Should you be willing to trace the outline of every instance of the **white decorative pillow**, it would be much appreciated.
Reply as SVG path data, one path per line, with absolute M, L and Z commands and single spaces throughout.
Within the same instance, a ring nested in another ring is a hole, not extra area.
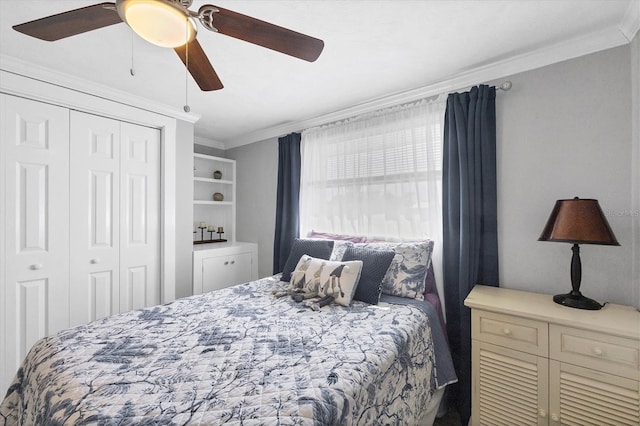
M 382 293 L 390 295 L 424 300 L 425 280 L 431 260 L 431 256 L 433 249 L 435 243 L 431 240 L 424 240 L 426 241 L 399 243 L 388 242 L 370 243 L 357 243 L 353 245 L 360 247 L 377 250 L 392 250 L 396 253 L 392 261 L 382 282 Z
M 303 255 L 296 266 L 295 270 L 291 274 L 291 284 L 295 285 L 302 280 L 301 285 L 305 293 L 317 293 L 318 297 L 323 297 L 329 295 L 334 296 L 334 301 L 343 306 L 349 306 L 351 302 L 360 278 L 363 263 L 360 260 L 344 262 L 335 261 L 313 258 L 307 255 Z

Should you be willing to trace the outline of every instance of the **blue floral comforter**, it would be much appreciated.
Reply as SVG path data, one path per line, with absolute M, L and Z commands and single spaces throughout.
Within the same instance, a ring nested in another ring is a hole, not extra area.
M 180 424 L 233 425 L 335 425 L 416 424 L 436 387 L 434 347 L 427 315 L 415 306 L 382 303 L 376 306 L 356 302 L 350 307 L 330 305 L 316 312 L 297 304 L 290 297 L 274 298 L 270 292 L 281 284 L 275 276 L 218 291 L 178 300 L 172 303 L 117 315 L 63 331 L 36 343 L 22 364 L 0 407 L 0 420 L 9 425 L 24 424 L 176 425 Z

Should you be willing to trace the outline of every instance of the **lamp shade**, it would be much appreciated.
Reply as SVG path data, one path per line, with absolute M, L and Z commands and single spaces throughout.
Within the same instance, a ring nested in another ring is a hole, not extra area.
M 577 197 L 571 199 L 557 200 L 552 212 L 538 241 L 566 242 L 580 244 L 619 245 L 597 200 L 593 199 L 581 199 Z
M 195 38 L 197 30 L 186 11 L 176 4 L 167 0 L 118 0 L 116 4 L 119 15 L 138 35 L 149 42 L 162 47 L 169 47 L 173 48 L 184 45 Z

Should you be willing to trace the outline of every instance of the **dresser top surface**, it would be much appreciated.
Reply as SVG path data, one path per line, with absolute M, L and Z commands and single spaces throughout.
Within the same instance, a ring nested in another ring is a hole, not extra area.
M 560 305 L 554 302 L 552 295 L 486 286 L 476 285 L 465 300 L 465 306 L 475 309 L 479 309 L 518 316 L 550 323 L 587 329 L 634 339 L 640 339 L 640 312 L 633 307 L 613 304 L 606 304 L 601 310 L 581 310 Z

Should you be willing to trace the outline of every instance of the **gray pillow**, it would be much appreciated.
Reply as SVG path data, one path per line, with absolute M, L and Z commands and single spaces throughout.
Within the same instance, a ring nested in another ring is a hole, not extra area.
M 289 282 L 291 273 L 293 272 L 298 262 L 303 255 L 307 255 L 315 258 L 327 260 L 330 258 L 333 248 L 333 240 L 296 239 L 293 244 L 288 258 L 284 266 L 282 273 L 281 281 Z
M 378 304 L 382 287 L 382 281 L 396 253 L 390 250 L 376 250 L 352 246 L 348 246 L 341 261 L 346 261 L 361 260 L 363 263 L 360 279 L 353 299 L 365 302 L 371 304 Z

